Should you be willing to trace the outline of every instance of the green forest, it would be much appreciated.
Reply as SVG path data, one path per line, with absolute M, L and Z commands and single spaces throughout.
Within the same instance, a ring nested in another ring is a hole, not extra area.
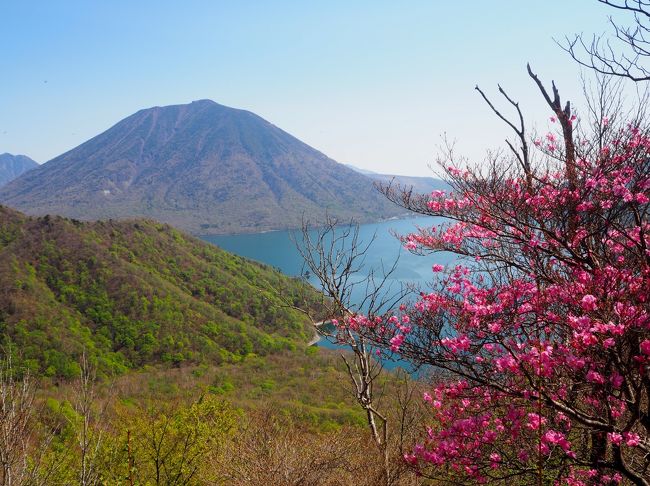
M 215 364 L 236 362 L 251 354 L 262 355 L 300 347 L 314 336 L 313 326 L 305 313 L 295 309 L 300 305 L 317 319 L 322 296 L 299 280 L 289 278 L 270 268 L 227 253 L 165 225 L 143 220 L 123 222 L 111 221 L 87 223 L 56 217 L 31 218 L 0 206 L 0 345 L 11 352 L 16 368 L 26 368 L 36 376 L 74 378 L 79 375 L 78 359 L 84 353 L 97 364 L 99 372 L 113 376 L 148 365 Z
M 165 225 L 146 220 L 82 222 L 59 217 L 30 217 L 0 206 L 0 324 L 3 355 L 0 370 L 0 388 L 4 401 L 0 424 L 17 434 L 10 443 L 2 439 L 5 485 L 11 471 L 14 484 L 284 484 L 285 480 L 302 484 L 375 484 L 381 473 L 358 475 L 382 456 L 367 433 L 365 413 L 357 405 L 339 356 L 333 351 L 306 346 L 315 334 L 311 319 L 324 318 L 324 296 L 300 280 L 289 278 L 269 267 L 235 256 Z M 413 385 L 405 375 L 382 377 L 382 386 L 397 389 L 401 382 Z M 397 443 L 390 458 L 410 481 L 416 477 L 402 464 Z M 397 415 L 398 402 L 387 398 Z

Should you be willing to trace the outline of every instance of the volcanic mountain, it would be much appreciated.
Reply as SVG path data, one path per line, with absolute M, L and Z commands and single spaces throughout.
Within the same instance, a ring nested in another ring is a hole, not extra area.
M 8 153 L 0 154 L 0 186 L 4 185 L 18 177 L 24 173 L 37 167 L 38 167 L 38 163 L 26 156 L 22 155 L 13 155 Z
M 56 214 L 79 219 L 97 219 L 139 217 L 153 218 L 196 234 L 237 233 L 298 227 L 303 216 L 314 222 L 322 220 L 326 213 L 339 218 L 371 221 L 396 215 L 401 212 L 373 188 L 373 180 L 338 163 L 251 112 L 226 107 L 209 100 L 202 100 L 188 104 L 144 109 L 128 117 L 101 134 L 33 170 L 0 189 L 0 202 L 32 215 Z

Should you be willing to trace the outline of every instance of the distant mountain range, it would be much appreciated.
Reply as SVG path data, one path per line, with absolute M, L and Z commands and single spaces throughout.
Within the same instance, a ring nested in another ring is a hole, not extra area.
M 435 190 L 449 190 L 450 186 L 444 181 L 440 179 L 431 177 L 405 176 L 401 175 L 382 174 L 359 168 L 346 163 L 346 166 L 383 184 L 394 183 L 406 189 L 412 188 L 415 193 L 427 194 Z
M 7 153 L 0 154 L 0 187 L 15 179 L 24 173 L 37 167 L 38 167 L 38 163 L 24 155 L 15 155 Z
M 326 213 L 339 218 L 368 222 L 398 215 L 404 212 L 385 199 L 373 186 L 373 179 L 340 164 L 251 112 L 226 107 L 209 100 L 202 100 L 188 104 L 144 109 L 128 117 L 101 134 L 23 175 L 0 189 L 0 202 L 32 215 L 56 214 L 84 220 L 135 217 L 152 218 L 197 234 L 250 232 L 297 227 L 304 216 L 313 222 L 323 220 Z

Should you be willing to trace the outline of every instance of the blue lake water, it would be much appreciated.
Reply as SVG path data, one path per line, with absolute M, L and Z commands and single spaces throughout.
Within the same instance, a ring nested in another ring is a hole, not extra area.
M 414 231 L 419 227 L 430 227 L 441 222 L 441 218 L 423 217 L 385 221 L 380 223 L 361 225 L 359 234 L 360 246 L 365 242 L 370 242 L 374 234 L 375 238 L 365 260 L 365 272 L 373 268 L 377 270 L 383 266 L 390 265 L 399 256 L 397 270 L 391 275 L 394 280 L 425 285 L 432 277 L 431 266 L 435 263 L 448 264 L 453 260 L 453 256 L 448 254 L 438 254 L 427 256 L 415 255 L 403 249 L 395 234 L 404 235 Z M 303 260 L 291 237 L 294 231 L 274 231 L 254 234 L 202 236 L 204 240 L 214 244 L 228 251 L 272 266 L 291 276 L 300 276 L 303 269 Z M 297 232 L 296 236 L 299 242 L 302 236 Z
M 359 247 L 375 238 L 365 258 L 364 267 L 359 273 L 359 278 L 366 276 L 371 268 L 380 273 L 382 267 L 390 267 L 397 257 L 398 259 L 396 271 L 391 275 L 390 283 L 394 291 L 402 284 L 413 284 L 425 290 L 433 275 L 431 268 L 434 263 L 449 265 L 454 259 L 454 255 L 441 253 L 425 256 L 415 255 L 405 250 L 395 234 L 404 235 L 415 231 L 419 227 L 430 227 L 441 223 L 441 218 L 417 217 L 413 218 L 386 221 L 379 223 L 361 225 L 359 229 Z M 300 232 L 288 231 L 274 231 L 270 232 L 250 234 L 202 236 L 205 241 L 212 243 L 228 251 L 275 267 L 289 276 L 298 276 L 304 273 L 303 259 L 294 242 L 292 235 L 299 241 L 303 240 Z M 322 339 L 317 345 L 332 348 L 338 347 Z M 314 286 L 319 287 L 318 283 L 312 276 L 309 280 Z M 361 300 L 361 287 L 357 298 Z

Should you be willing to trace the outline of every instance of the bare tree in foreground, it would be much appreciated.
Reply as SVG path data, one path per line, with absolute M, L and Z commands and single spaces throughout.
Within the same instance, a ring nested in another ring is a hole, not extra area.
M 327 298 L 327 313 L 331 320 L 317 325 L 317 332 L 326 339 L 345 346 L 352 352 L 352 357 L 341 355 L 351 382 L 356 400 L 366 413 L 367 421 L 374 442 L 381 453 L 383 462 L 384 485 L 397 484 L 403 464 L 397 464 L 392 460 L 390 422 L 387 412 L 380 409 L 382 391 L 379 384 L 383 366 L 376 350 L 358 330 L 354 324 L 356 315 L 378 316 L 395 308 L 408 292 L 400 285 L 399 289 L 392 289 L 390 279 L 397 266 L 397 260 L 379 270 L 367 267 L 365 261 L 375 236 L 366 241 L 361 240 L 359 226 L 353 223 L 341 225 L 334 219 L 328 217 L 324 225 L 315 228 L 304 222 L 302 229 L 302 241 L 297 242 L 297 247 L 303 258 L 307 269 L 319 282 Z M 407 426 L 412 426 L 407 409 L 411 404 L 412 392 L 407 386 L 402 414 L 397 420 L 400 425 L 396 428 L 398 437 L 403 437 Z
M 650 80 L 650 0 L 597 0 L 601 3 L 619 12 L 625 13 L 632 18 L 631 26 L 622 26 L 610 16 L 609 21 L 613 30 L 614 38 L 609 38 L 604 35 L 593 35 L 591 39 L 587 39 L 581 34 L 566 38 L 562 48 L 568 52 L 579 64 L 603 74 L 627 78 L 637 82 Z
M 80 462 L 78 475 L 79 485 L 84 486 L 97 484 L 100 478 L 100 472 L 97 464 L 100 450 L 102 445 L 105 425 L 104 418 L 106 403 L 99 403 L 97 395 L 96 380 L 96 370 L 88 360 L 87 356 L 83 352 L 80 364 L 81 374 L 74 388 L 75 395 L 73 399 L 74 408 L 78 416 L 78 422 L 75 427 L 77 431 L 77 441 L 80 453 Z
M 11 357 L 7 357 L 0 362 L 0 486 L 45 485 L 55 469 L 55 465 L 45 465 L 44 460 L 53 437 L 53 433 L 46 433 L 44 438 L 37 426 L 37 407 L 35 403 L 36 386 L 28 372 L 19 377 L 12 365 Z M 34 447 L 35 442 L 38 446 Z

